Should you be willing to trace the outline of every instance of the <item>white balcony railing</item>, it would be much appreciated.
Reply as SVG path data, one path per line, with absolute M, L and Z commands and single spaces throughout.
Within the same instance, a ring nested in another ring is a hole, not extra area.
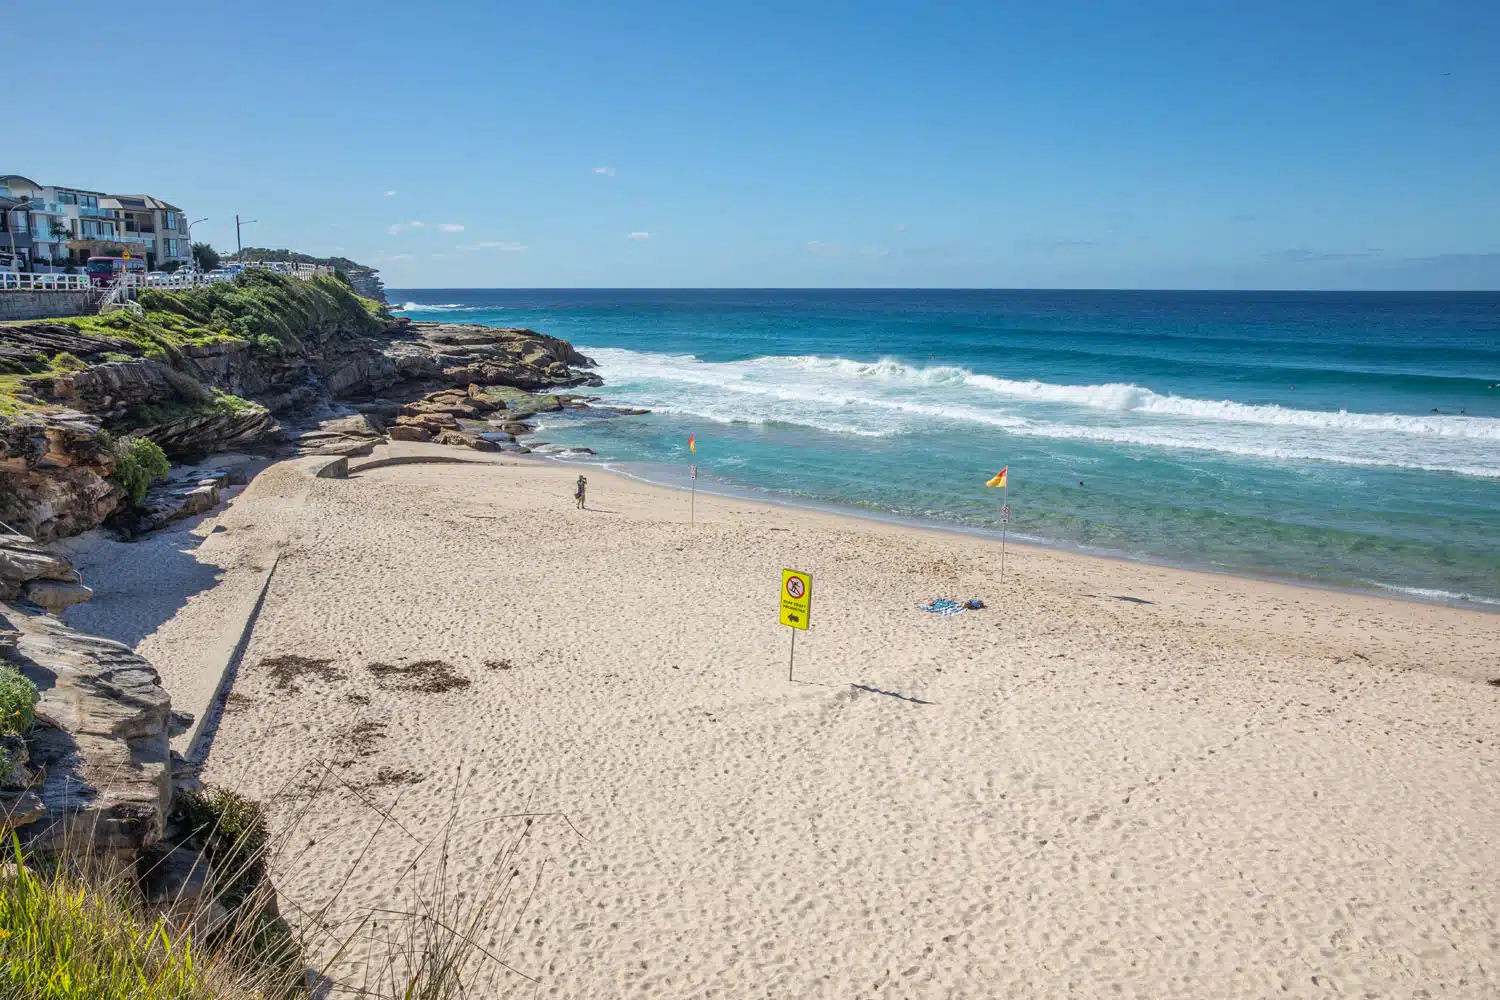
M 147 244 L 147 238 L 135 233 L 91 234 L 86 234 L 75 237 L 76 240 L 83 241 L 121 244 L 142 245 Z

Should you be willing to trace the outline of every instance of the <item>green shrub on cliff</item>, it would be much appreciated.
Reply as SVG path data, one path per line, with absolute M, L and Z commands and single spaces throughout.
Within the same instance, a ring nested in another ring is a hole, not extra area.
M 165 454 L 156 443 L 145 437 L 128 437 L 115 441 L 116 467 L 112 477 L 126 493 L 132 504 L 140 504 L 152 481 L 165 478 L 169 474 L 170 466 Z
M 259 346 L 281 354 L 300 350 L 305 339 L 316 342 L 335 337 L 378 332 L 382 325 L 379 315 L 345 285 L 331 277 L 300 279 L 261 269 L 250 269 L 231 281 L 185 291 L 143 290 L 138 299 L 152 321 L 162 314 L 180 316 L 197 327 L 253 341 Z
M 0 665 L 0 735 L 23 734 L 34 724 L 34 709 L 39 696 L 35 685 L 10 665 Z

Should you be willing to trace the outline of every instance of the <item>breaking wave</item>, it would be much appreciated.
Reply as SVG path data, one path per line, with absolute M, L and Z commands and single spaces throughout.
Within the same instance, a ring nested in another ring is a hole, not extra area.
M 772 356 L 732 362 L 703 362 L 692 356 L 602 348 L 582 348 L 597 359 L 610 398 L 662 412 L 685 414 L 723 423 L 799 425 L 830 433 L 879 438 L 969 425 L 1027 437 L 1092 440 L 1139 448 L 1196 450 L 1272 460 L 1317 461 L 1500 478 L 1500 418 L 1326 411 L 1168 395 L 1134 384 L 1073 385 L 999 378 L 952 366 L 917 367 L 889 359 L 871 362 L 813 356 Z
M 396 308 L 396 311 L 405 312 L 417 311 L 432 312 L 463 312 L 487 310 L 494 311 L 489 307 L 483 307 L 469 306 L 457 303 L 450 303 L 428 304 L 409 301 Z

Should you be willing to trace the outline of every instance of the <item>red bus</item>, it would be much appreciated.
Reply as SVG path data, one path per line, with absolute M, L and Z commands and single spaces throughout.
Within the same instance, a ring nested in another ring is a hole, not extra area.
M 142 258 L 132 257 L 128 259 L 121 257 L 93 256 L 88 259 L 86 269 L 92 285 L 101 286 L 112 284 L 121 273 L 140 274 L 146 273 L 146 261 Z

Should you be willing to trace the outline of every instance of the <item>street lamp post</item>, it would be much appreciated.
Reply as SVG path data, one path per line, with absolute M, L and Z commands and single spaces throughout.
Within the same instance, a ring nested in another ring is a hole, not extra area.
M 236 229 L 237 249 L 236 258 L 239 263 L 243 264 L 243 251 L 241 235 L 241 226 L 256 223 L 259 220 L 241 220 L 238 214 L 236 216 Z
M 194 225 L 207 220 L 207 217 L 189 222 L 187 226 L 187 238 L 189 245 L 189 274 L 191 275 L 197 262 L 192 252 L 192 242 L 191 231 Z

